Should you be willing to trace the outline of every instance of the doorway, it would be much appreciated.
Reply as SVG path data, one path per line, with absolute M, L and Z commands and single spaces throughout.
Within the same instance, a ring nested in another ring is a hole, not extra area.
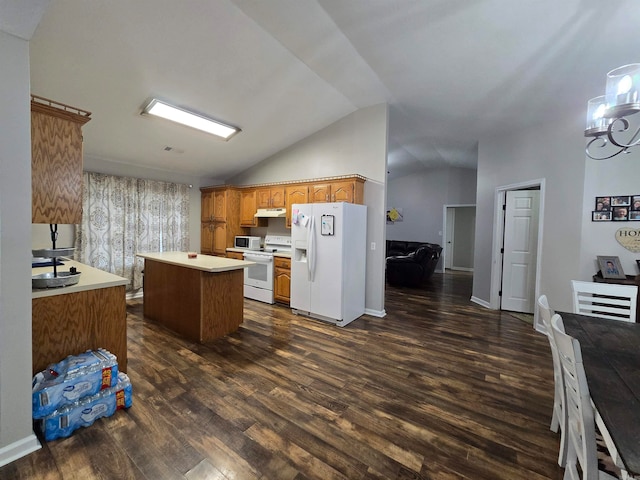
M 539 296 L 539 291 L 545 188 L 545 179 L 539 179 L 531 181 L 497 187 L 495 195 L 495 214 L 492 257 L 490 308 L 500 309 L 534 314 L 534 328 L 538 323 L 538 313 L 535 307 L 535 299 Z M 508 212 L 509 220 L 507 222 L 507 200 L 509 196 L 512 210 Z M 535 195 L 514 193 L 515 192 L 536 192 Z
M 475 223 L 476 209 L 475 205 L 444 205 L 443 246 L 443 272 L 450 270 L 473 271 L 475 234 Z

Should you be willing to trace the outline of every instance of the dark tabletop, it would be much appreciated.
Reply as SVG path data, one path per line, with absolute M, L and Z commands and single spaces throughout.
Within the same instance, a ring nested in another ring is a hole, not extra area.
M 562 317 L 567 333 L 580 342 L 584 365 L 591 396 L 615 444 L 628 472 L 635 475 L 640 475 L 640 323 L 633 323 L 603 319 L 570 313 L 558 312 Z

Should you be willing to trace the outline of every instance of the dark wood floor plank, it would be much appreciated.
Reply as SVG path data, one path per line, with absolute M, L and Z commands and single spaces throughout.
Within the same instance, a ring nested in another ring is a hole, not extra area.
M 144 318 L 141 300 L 128 301 L 128 371 L 133 387 L 133 407 L 73 433 L 72 437 L 45 443 L 42 449 L 0 469 L 0 479 L 49 480 L 130 478 L 138 480 L 175 479 L 254 479 L 259 480 L 350 479 L 418 479 L 441 480 L 561 479 L 564 471 L 556 465 L 559 437 L 549 430 L 553 396 L 553 372 L 547 338 L 533 330 L 531 326 L 505 312 L 488 310 L 470 302 L 472 275 L 464 273 L 434 274 L 429 283 L 417 289 L 388 288 L 385 301 L 386 318 L 364 316 L 343 328 L 293 314 L 286 308 L 245 299 L 245 320 L 238 331 L 212 342 L 197 345 Z

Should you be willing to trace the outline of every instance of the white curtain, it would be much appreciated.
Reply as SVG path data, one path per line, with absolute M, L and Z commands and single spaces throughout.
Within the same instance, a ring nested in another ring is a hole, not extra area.
M 127 290 L 136 290 L 142 287 L 142 272 L 144 261 L 136 257 L 136 253 L 167 251 L 184 251 L 188 250 L 189 206 L 189 191 L 186 185 L 124 177 L 120 177 L 90 172 L 83 172 L 83 210 L 82 223 L 76 228 L 75 259 L 82 263 L 122 276 L 130 281 Z

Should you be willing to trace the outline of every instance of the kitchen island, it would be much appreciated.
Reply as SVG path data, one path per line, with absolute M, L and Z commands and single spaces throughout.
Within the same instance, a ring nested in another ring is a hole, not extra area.
M 80 274 L 78 284 L 54 288 L 32 289 L 32 369 L 34 374 L 43 370 L 52 363 L 58 362 L 70 355 L 76 355 L 90 349 L 105 348 L 117 357 L 119 370 L 127 372 L 127 338 L 125 286 L 129 283 L 127 279 L 75 261 L 63 259 L 64 265 L 57 267 L 59 271 L 67 271 L 74 266 Z M 53 271 L 51 267 L 33 267 L 32 276 Z
M 243 320 L 244 297 L 243 292 L 244 268 L 254 264 L 250 262 L 199 254 L 194 258 L 190 258 L 186 252 L 137 253 L 137 255 L 145 260 L 144 275 L 144 317 L 153 320 L 192 341 L 205 342 L 219 338 L 238 329 Z

